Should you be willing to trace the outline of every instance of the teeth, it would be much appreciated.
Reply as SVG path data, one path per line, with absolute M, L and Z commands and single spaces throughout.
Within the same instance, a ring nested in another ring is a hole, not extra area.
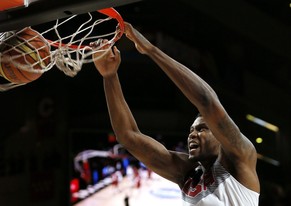
M 189 146 L 191 148 L 198 148 L 198 144 L 194 143 L 190 143 Z

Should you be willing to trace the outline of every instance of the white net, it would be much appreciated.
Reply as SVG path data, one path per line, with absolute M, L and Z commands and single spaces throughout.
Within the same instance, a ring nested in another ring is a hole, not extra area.
M 51 69 L 55 66 L 67 76 L 74 77 L 82 68 L 83 64 L 93 62 L 92 55 L 96 52 L 103 52 L 110 49 L 121 36 L 123 32 L 120 23 L 122 20 L 119 14 L 112 8 L 108 8 L 106 12 L 92 12 L 80 15 L 74 15 L 65 19 L 57 20 L 46 25 L 35 28 L 27 27 L 19 31 L 13 31 L 5 32 L 0 34 L 0 75 L 8 82 L 0 83 L 0 91 L 5 91 L 18 86 L 24 85 L 30 82 L 13 81 L 14 76 L 9 74 L 11 68 L 16 68 L 27 72 L 41 75 Z M 100 44 L 95 42 L 102 42 L 101 39 L 108 39 L 107 46 Z M 110 16 L 112 14 L 117 15 L 118 18 Z M 95 43 L 93 48 L 90 46 L 92 42 Z M 103 55 L 97 55 L 99 59 Z M 108 11 L 112 13 L 107 14 Z

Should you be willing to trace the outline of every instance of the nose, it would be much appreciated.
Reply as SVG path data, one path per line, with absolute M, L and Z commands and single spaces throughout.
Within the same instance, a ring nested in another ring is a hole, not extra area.
M 193 132 L 190 133 L 188 137 L 188 139 L 193 139 L 198 137 L 198 132 L 193 131 Z

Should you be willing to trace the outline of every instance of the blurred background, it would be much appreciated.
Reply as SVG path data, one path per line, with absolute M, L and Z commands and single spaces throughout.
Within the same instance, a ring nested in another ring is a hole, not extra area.
M 290 179 L 291 87 L 290 69 L 291 65 L 291 15 L 290 0 L 223 0 L 219 1 L 185 0 L 162 1 L 145 0 L 115 8 L 125 20 L 131 23 L 153 43 L 176 60 L 184 64 L 203 78 L 213 87 L 228 112 L 243 132 L 255 145 L 259 154 L 257 170 L 261 181 L 260 206 L 284 206 L 291 205 L 290 198 L 291 183 Z M 85 150 L 111 150 L 117 143 L 111 128 L 102 85 L 102 79 L 93 64 L 85 64 L 76 77 L 69 77 L 56 68 L 51 69 L 35 81 L 23 86 L 0 93 L 1 108 L 0 151 L 0 204 L 4 206 L 17 205 L 40 205 L 71 206 L 76 200 L 72 201 L 70 187 L 74 178 L 81 180 L 80 175 L 74 169 L 74 156 Z M 170 149 L 185 149 L 188 132 L 197 111 L 150 59 L 138 53 L 132 43 L 123 36 L 116 44 L 121 51 L 122 59 L 119 73 L 125 96 L 141 130 L 164 144 Z M 109 160 L 108 165 L 117 164 Z M 90 183 L 84 183 L 84 188 Z

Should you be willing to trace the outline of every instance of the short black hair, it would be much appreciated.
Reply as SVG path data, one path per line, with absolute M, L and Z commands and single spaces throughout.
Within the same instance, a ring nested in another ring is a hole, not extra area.
M 199 118 L 197 117 L 202 117 L 201 113 L 199 113 L 197 114 L 195 119 Z

